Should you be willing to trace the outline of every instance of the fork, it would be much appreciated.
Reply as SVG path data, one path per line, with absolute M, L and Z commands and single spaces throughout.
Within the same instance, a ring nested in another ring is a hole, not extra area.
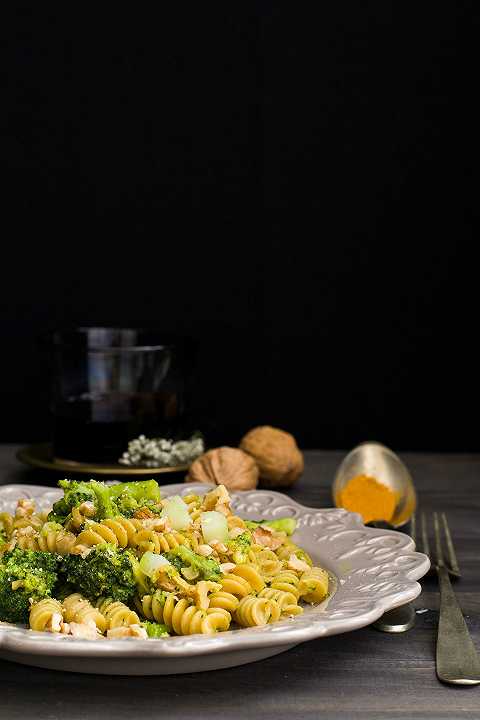
M 424 512 L 421 516 L 421 536 L 424 553 L 430 557 L 432 567 L 437 572 L 440 595 L 440 603 L 436 655 L 436 670 L 438 678 L 443 682 L 452 684 L 473 685 L 480 683 L 480 661 L 469 633 L 461 610 L 451 584 L 450 576 L 460 578 L 460 572 L 446 515 L 443 511 L 440 515 L 449 564 L 445 562 L 442 544 L 439 513 L 433 512 L 433 521 L 435 553 L 431 554 L 428 536 L 427 520 Z M 412 517 L 412 538 L 416 533 L 416 519 Z

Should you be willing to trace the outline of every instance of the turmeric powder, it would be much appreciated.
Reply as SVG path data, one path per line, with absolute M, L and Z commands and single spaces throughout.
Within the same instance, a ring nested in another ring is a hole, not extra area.
M 364 474 L 360 474 L 351 478 L 339 493 L 339 505 L 344 508 L 351 511 L 360 513 L 365 523 L 378 520 L 382 520 L 388 522 L 392 519 L 395 509 L 397 501 L 397 494 L 384 484 L 378 481 L 373 477 Z

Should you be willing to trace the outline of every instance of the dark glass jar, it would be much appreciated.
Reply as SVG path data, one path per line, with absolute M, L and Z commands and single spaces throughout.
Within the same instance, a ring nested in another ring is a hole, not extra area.
M 182 437 L 187 379 L 188 354 L 185 341 L 170 340 L 157 331 L 142 329 L 90 327 L 54 332 L 53 337 L 53 390 L 51 407 L 54 421 L 54 453 L 57 458 L 88 462 L 116 462 L 126 448 L 129 440 L 140 435 L 174 438 Z

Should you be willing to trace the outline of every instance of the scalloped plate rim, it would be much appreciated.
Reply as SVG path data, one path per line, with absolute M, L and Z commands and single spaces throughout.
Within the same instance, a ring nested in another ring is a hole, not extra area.
M 215 637 L 199 635 L 174 637 L 158 642 L 135 640 L 103 640 L 95 642 L 36 632 L 14 625 L 0 624 L 0 649 L 8 657 L 8 651 L 32 656 L 73 657 L 118 658 L 129 659 L 150 657 L 157 660 L 207 655 L 245 650 L 291 646 L 313 639 L 352 631 L 372 623 L 388 610 L 415 599 L 421 593 L 421 585 L 416 581 L 428 572 L 430 564 L 427 556 L 415 551 L 413 541 L 404 534 L 394 530 L 381 530 L 364 526 L 360 515 L 337 508 L 317 508 L 303 505 L 279 491 L 261 490 L 235 491 L 231 493 L 236 506 L 251 497 L 256 506 L 246 514 L 268 517 L 269 513 L 261 512 L 262 499 L 273 498 L 267 505 L 274 505 L 274 509 L 287 506 L 296 510 L 299 518 L 328 516 L 339 519 L 343 517 L 344 529 L 336 532 L 357 533 L 370 538 L 373 551 L 382 551 L 380 540 L 400 536 L 405 545 L 395 559 L 409 557 L 417 563 L 400 574 L 404 581 L 405 588 L 374 599 L 372 606 L 349 617 L 329 618 L 327 610 L 312 611 L 297 617 L 260 628 L 239 629 L 220 633 Z M 61 491 L 54 487 L 36 485 L 11 484 L 0 486 L 0 503 L 6 494 L 12 503 L 23 494 L 28 493 L 40 499 L 42 495 L 61 495 Z M 169 495 L 207 490 L 208 485 L 181 483 L 161 486 L 162 494 Z M 355 555 L 355 549 L 346 552 Z M 311 622 L 306 623 L 306 618 L 311 618 Z

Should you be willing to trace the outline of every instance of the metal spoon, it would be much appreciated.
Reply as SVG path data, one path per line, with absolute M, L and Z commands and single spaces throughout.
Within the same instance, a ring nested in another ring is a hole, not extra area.
M 410 519 L 415 511 L 417 503 L 415 490 L 412 478 L 406 466 L 394 452 L 382 444 L 375 442 L 366 442 L 357 446 L 344 458 L 336 472 L 332 490 L 335 506 L 340 507 L 339 496 L 340 492 L 349 480 L 356 475 L 363 474 L 374 477 L 387 486 L 397 495 L 397 503 L 391 522 L 375 521 L 367 524 L 375 527 L 389 529 L 396 529 L 406 524 Z M 373 623 L 372 627 L 383 632 L 396 633 L 408 631 L 415 625 L 416 615 L 413 606 L 409 603 L 405 605 L 386 612 L 378 620 Z
M 375 442 L 365 442 L 354 448 L 342 461 L 336 472 L 332 489 L 333 499 L 336 506 L 341 507 L 339 500 L 340 492 L 351 478 L 359 474 L 363 474 L 371 476 L 390 488 L 397 495 L 397 502 L 393 516 L 389 522 L 390 527 L 399 528 L 407 523 L 415 511 L 417 503 L 415 490 L 412 478 L 406 466 L 394 452 L 382 444 Z

